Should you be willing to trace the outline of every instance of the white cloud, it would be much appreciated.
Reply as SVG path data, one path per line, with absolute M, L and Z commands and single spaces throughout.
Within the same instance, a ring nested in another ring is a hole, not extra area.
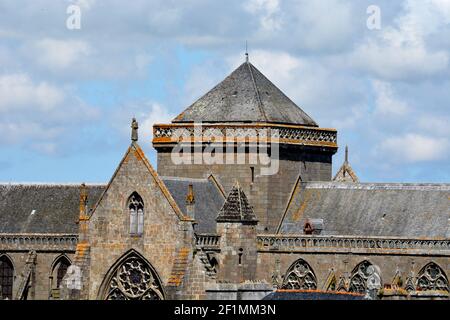
M 87 105 L 66 88 L 57 86 L 43 81 L 33 81 L 29 75 L 25 73 L 0 75 L 0 145 L 15 144 L 19 145 L 25 149 L 30 149 L 42 153 L 54 155 L 67 146 L 67 138 L 80 134 L 80 124 L 84 124 L 98 117 L 100 111 Z
M 25 119 L 12 122 L 13 121 L 6 122 L 0 121 L 0 142 L 6 144 L 18 143 L 19 144 L 27 140 L 33 145 L 38 144 L 42 144 L 42 141 L 47 141 L 44 143 L 49 143 L 48 141 L 52 141 L 60 134 L 65 130 L 60 126 L 47 126 L 44 124 L 36 121 L 32 121 Z
M 450 1 L 446 0 L 431 0 L 431 3 L 436 7 L 438 12 L 440 12 L 440 13 L 445 20 L 446 23 L 450 23 Z
M 96 3 L 98 1 L 94 0 L 77 0 L 73 3 L 76 5 L 79 5 L 82 9 L 87 10 L 91 9 Z
M 379 146 L 379 150 L 383 154 L 383 158 L 388 161 L 391 159 L 400 163 L 404 163 L 406 162 L 410 163 L 430 161 L 435 161 L 445 159 L 448 155 L 450 144 L 448 139 L 444 138 L 438 138 L 412 133 L 397 137 L 390 137 L 381 142 Z
M 45 38 L 34 43 L 34 57 L 40 65 L 53 69 L 65 69 L 69 67 L 73 67 L 76 62 L 90 55 L 92 51 L 90 47 L 85 41 L 77 40 L 60 40 L 48 38 Z
M 282 51 L 255 50 L 250 53 L 250 62 L 254 65 L 282 91 L 317 122 L 329 126 L 333 123 L 338 123 L 351 127 L 365 108 L 361 99 L 366 92 L 362 92 L 362 83 L 348 74 L 346 70 L 341 70 L 334 60 L 328 61 L 324 59 L 319 63 L 316 59 L 309 57 L 298 57 Z M 228 59 L 230 67 L 234 68 L 243 61 L 242 55 L 235 55 Z M 349 117 L 354 118 L 349 123 Z
M 281 21 L 275 15 L 280 11 L 279 0 L 249 0 L 244 4 L 244 8 L 249 12 L 256 15 L 259 15 L 260 24 L 262 28 L 266 30 L 273 31 L 280 29 L 281 25 Z
M 376 112 L 382 115 L 404 115 L 408 113 L 409 108 L 406 103 L 395 96 L 392 86 L 388 83 L 376 80 L 372 82 L 376 97 L 375 105 L 376 107 Z
M 149 101 L 141 103 L 134 101 L 125 104 L 119 109 L 111 115 L 110 122 L 112 126 L 121 132 L 123 136 L 130 136 L 130 124 L 133 117 L 139 122 L 139 142 L 147 147 L 151 146 L 151 142 L 153 135 L 153 125 L 157 123 L 168 123 L 176 116 L 165 107 L 158 103 Z
M 261 71 L 272 81 L 279 84 L 284 87 L 285 86 L 292 83 L 294 77 L 298 75 L 299 68 L 307 67 L 307 64 L 300 58 L 291 55 L 285 52 L 259 50 L 255 50 L 250 53 L 250 62 L 256 66 Z M 242 54 L 231 56 L 228 60 L 229 66 L 233 69 L 244 61 Z
M 440 117 L 432 115 L 425 115 L 420 117 L 418 121 L 418 127 L 422 129 L 427 132 L 431 132 L 437 135 L 444 137 L 450 137 L 450 119 L 449 115 Z
M 420 45 L 397 46 L 390 42 L 368 40 L 367 42 L 359 46 L 351 56 L 351 64 L 366 70 L 381 78 L 390 79 L 406 79 L 422 77 L 426 77 L 445 72 L 446 68 L 448 67 L 449 57 L 447 53 L 443 51 L 433 52 L 427 52 L 424 46 Z
M 351 37 L 354 33 L 355 25 L 352 18 L 353 10 L 351 2 L 338 0 L 318 1 L 309 1 L 304 1 L 298 2 L 286 10 L 292 10 L 293 17 L 298 24 L 291 26 L 285 31 L 289 33 L 287 41 L 296 41 L 304 44 L 307 48 L 315 50 L 320 50 L 328 48 L 348 49 L 347 47 L 350 43 Z M 290 33 L 294 33 L 298 38 L 291 37 Z
M 168 123 L 176 116 L 171 113 L 163 106 L 157 103 L 152 103 L 148 105 L 149 109 L 146 113 L 143 118 L 141 127 L 142 129 L 142 135 L 147 141 L 151 141 L 153 134 L 153 125 L 155 124 Z
M 378 32 L 372 32 L 366 40 L 358 45 L 350 57 L 351 64 L 368 71 L 379 77 L 390 79 L 400 79 L 404 80 L 428 77 L 438 74 L 442 74 L 447 70 L 449 63 L 449 56 L 447 51 L 435 48 L 431 50 L 427 45 L 427 37 L 440 31 L 447 22 L 445 17 L 437 6 L 446 6 L 439 0 L 428 0 L 424 1 L 406 0 L 404 4 L 405 13 L 397 17 L 394 26 L 387 26 Z
M 35 0 L 31 6 L 19 6 L 17 1 L 2 1 L 0 13 L 0 66 L 0 144 L 15 142 L 21 147 L 49 154 L 57 154 L 69 138 L 76 149 L 86 148 L 85 142 L 103 146 L 115 150 L 122 149 L 125 136 L 129 142 L 131 116 L 135 116 L 140 124 L 140 142 L 149 147 L 153 122 L 168 122 L 185 107 L 220 81 L 226 74 L 244 61 L 243 51 L 245 40 L 249 41 L 250 61 L 323 127 L 338 127 L 341 146 L 348 141 L 354 145 L 355 157 L 359 154 L 367 172 L 357 172 L 363 176 L 379 169 L 379 159 L 375 153 L 373 163 L 368 155 L 373 146 L 394 152 L 395 161 L 388 164 L 392 169 L 407 175 L 404 162 L 448 157 L 448 94 L 450 49 L 450 0 L 404 0 L 397 4 L 384 0 L 379 3 L 382 10 L 382 30 L 370 32 L 365 25 L 367 1 L 336 0 L 318 1 L 303 0 L 287 1 L 274 0 L 216 1 L 135 0 L 124 6 L 123 1 L 111 0 L 106 4 L 90 0 L 67 0 L 49 5 L 49 0 Z M 82 6 L 82 29 L 75 32 L 65 29 L 65 7 L 75 2 Z M 418 146 L 395 152 L 400 143 L 414 139 Z M 443 142 L 433 146 L 443 151 L 440 156 L 426 149 L 429 140 Z M 103 105 L 104 117 L 94 124 L 99 111 L 83 101 Z M 395 179 L 402 176 L 382 171 L 376 178 Z M 416 156 L 423 149 L 428 156 Z
M 0 112 L 3 112 L 20 109 L 30 109 L 31 107 L 35 107 L 43 111 L 50 111 L 63 101 L 65 97 L 64 93 L 60 89 L 45 82 L 34 83 L 27 74 L 22 73 L 20 74 L 12 74 L 0 75 Z

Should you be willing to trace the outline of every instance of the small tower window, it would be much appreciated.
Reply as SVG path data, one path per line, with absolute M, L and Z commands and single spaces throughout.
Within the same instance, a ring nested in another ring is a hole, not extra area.
M 241 265 L 242 265 L 242 261 L 243 249 L 241 248 L 239 249 L 238 258 L 238 264 Z
M 144 204 L 142 199 L 138 193 L 134 192 L 130 197 L 128 201 L 128 207 L 130 219 L 130 235 L 143 235 L 144 215 Z
M 254 183 L 255 175 L 255 169 L 254 167 L 250 167 L 251 171 L 251 182 Z

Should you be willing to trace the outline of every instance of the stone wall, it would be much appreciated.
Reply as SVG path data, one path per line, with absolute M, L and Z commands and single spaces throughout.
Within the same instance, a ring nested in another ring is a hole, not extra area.
M 129 250 L 134 249 L 147 259 L 157 272 L 166 288 L 170 282 L 177 282 L 177 277 L 183 278 L 183 272 L 176 275 L 172 274 L 174 263 L 178 253 L 185 248 L 189 250 L 193 236 L 191 222 L 182 221 L 181 212 L 177 211 L 175 203 L 153 170 L 139 147 L 133 145 L 123 160 L 104 195 L 89 221 L 88 240 L 90 247 L 90 262 L 89 299 L 104 298 L 98 296 L 100 287 L 111 266 Z M 130 220 L 127 205 L 128 199 L 133 192 L 137 192 L 142 198 L 144 203 L 144 223 L 143 234 L 139 236 L 130 235 Z
M 37 251 L 34 273 L 32 280 L 31 287 L 28 293 L 27 300 L 48 300 L 50 296 L 52 287 L 55 288 L 56 279 L 53 270 L 54 265 L 58 258 L 64 255 L 71 261 L 73 261 L 73 257 L 74 251 L 59 250 L 55 248 L 46 252 L 45 247 L 43 251 Z M 13 264 L 14 270 L 13 297 L 15 295 L 22 279 L 22 274 L 30 251 L 22 250 L 14 250 L 4 251 L 0 250 L 0 256 L 6 254 Z M 51 277 L 53 277 L 53 286 L 52 281 Z
M 223 186 L 227 194 L 237 179 L 247 196 L 259 220 L 258 228 L 259 232 L 274 232 L 285 209 L 287 201 L 297 179 L 300 173 L 303 181 L 330 181 L 332 173 L 332 152 L 316 148 L 281 145 L 279 152 L 279 172 L 273 176 L 261 175 L 261 168 L 268 166 L 259 163 L 253 164 L 248 159 L 257 158 L 255 154 L 245 153 L 245 164 L 193 164 L 174 164 L 171 158 L 171 150 L 166 148 L 157 148 L 158 174 L 162 176 L 168 176 L 194 178 L 207 178 L 210 174 L 214 175 Z
M 341 275 L 350 275 L 353 269 L 360 263 L 366 260 L 380 268 L 381 274 L 382 284 L 391 285 L 396 274 L 399 270 L 404 283 L 412 271 L 417 275 L 422 268 L 429 262 L 433 262 L 437 264 L 447 273 L 447 278 L 450 274 L 450 259 L 448 256 L 414 255 L 408 255 L 406 251 L 403 255 L 389 254 L 353 253 L 325 253 L 309 252 L 305 253 L 297 252 L 259 252 L 257 264 L 257 280 L 272 281 L 275 270 L 279 269 L 280 275 L 284 275 L 291 265 L 300 258 L 304 260 L 312 267 L 317 279 L 317 288 L 320 290 L 326 290 L 327 281 L 332 271 L 338 280 Z
M 223 282 L 240 283 L 249 280 L 254 280 L 256 275 L 256 262 L 257 258 L 256 243 L 256 223 L 227 222 L 223 223 L 221 222 L 217 224 L 217 232 L 220 236 L 220 254 L 218 255 L 219 265 L 218 280 Z

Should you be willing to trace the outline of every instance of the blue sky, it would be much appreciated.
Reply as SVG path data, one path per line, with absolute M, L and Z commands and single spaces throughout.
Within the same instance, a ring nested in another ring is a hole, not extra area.
M 140 143 L 155 166 L 155 153 L 150 144 L 152 123 L 169 121 L 238 66 L 244 59 L 245 40 L 249 42 L 250 61 L 322 126 L 337 128 L 340 150 L 334 157 L 334 173 L 342 163 L 345 143 L 350 147 L 350 163 L 363 182 L 450 182 L 450 0 L 359 1 L 333 0 L 309 1 L 258 0 L 236 1 L 106 1 L 94 0 L 62 1 L 38 0 L 32 1 L 0 0 L 0 181 L 65 182 L 107 182 L 128 146 L 130 119 L 136 115 L 140 124 Z M 66 8 L 73 3 L 81 8 L 81 30 L 68 30 Z M 367 7 L 373 4 L 380 8 L 381 27 L 378 31 L 367 28 Z

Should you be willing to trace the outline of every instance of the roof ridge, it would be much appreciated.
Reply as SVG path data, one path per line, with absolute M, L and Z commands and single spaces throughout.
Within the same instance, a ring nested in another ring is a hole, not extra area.
M 379 190 L 421 190 L 450 191 L 450 183 L 372 183 L 368 182 L 362 183 L 361 182 L 353 183 L 333 181 L 322 182 L 318 181 L 311 181 L 307 182 L 302 182 L 305 186 L 306 189 L 342 189 Z
M 78 183 L 59 183 L 39 182 L 0 182 L 0 186 L 68 186 L 79 187 L 83 184 L 87 186 L 105 186 L 108 184 L 106 183 L 86 183 L 82 182 Z
M 202 182 L 208 183 L 208 179 L 206 178 L 194 178 L 184 177 L 166 176 L 161 176 L 159 177 L 163 180 L 167 180 L 184 181 Z
M 255 91 L 258 102 L 258 105 L 259 109 L 263 116 L 266 122 L 268 119 L 265 113 L 264 108 L 259 92 L 258 87 L 255 80 L 252 69 L 253 65 L 249 62 L 244 62 L 247 64 L 251 77 Z

